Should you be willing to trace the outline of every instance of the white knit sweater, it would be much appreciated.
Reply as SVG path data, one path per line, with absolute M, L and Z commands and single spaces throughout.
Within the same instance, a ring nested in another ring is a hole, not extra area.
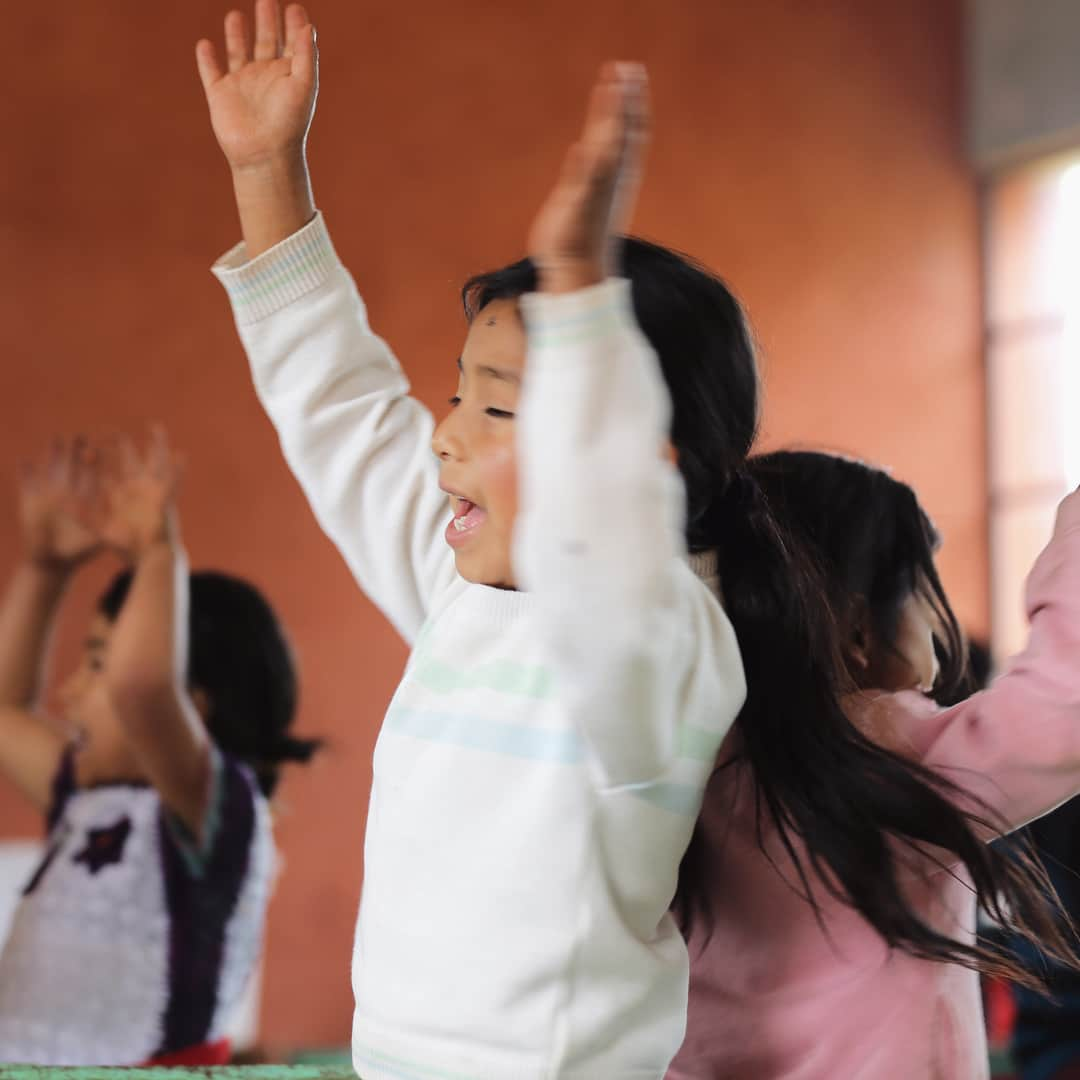
M 668 424 L 668 399 L 653 353 L 635 326 L 627 282 L 612 281 L 578 294 L 522 299 L 530 346 L 516 429 L 520 484 L 514 560 L 519 593 L 461 580 L 443 536 L 450 509 L 438 487 L 430 415 L 414 399 L 390 350 L 369 328 L 364 307 L 319 218 L 251 263 L 236 249 L 215 268 L 230 296 L 258 392 L 315 512 L 365 590 L 415 648 L 378 738 L 365 846 L 365 880 L 353 962 L 355 1067 L 366 1080 L 653 1080 L 662 1076 L 685 1034 L 688 953 L 667 909 L 716 751 L 744 699 L 745 683 L 734 633 L 717 601 L 683 558 L 681 483 L 659 452 Z

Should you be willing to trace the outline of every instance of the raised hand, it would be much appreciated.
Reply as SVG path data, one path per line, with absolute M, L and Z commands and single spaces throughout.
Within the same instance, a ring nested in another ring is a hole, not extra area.
M 540 290 L 552 292 L 572 291 L 595 284 L 617 271 L 619 238 L 629 229 L 648 136 L 649 109 L 646 70 L 639 64 L 609 63 L 603 68 L 591 95 L 582 136 L 569 150 L 559 180 L 536 217 L 529 236 L 528 251 L 538 269 Z
M 130 561 L 137 562 L 150 547 L 173 540 L 176 528 L 174 504 L 180 477 L 180 464 L 170 449 L 166 436 L 161 429 L 154 429 L 148 450 L 142 455 L 130 439 L 118 438 L 109 449 L 101 480 L 102 492 L 102 540 Z
M 256 0 L 253 42 L 245 15 L 236 9 L 228 13 L 224 23 L 226 64 L 223 68 L 214 44 L 205 38 L 195 46 L 198 69 L 206 95 L 214 132 L 231 167 L 235 170 L 259 167 L 292 158 L 302 158 L 317 96 L 317 63 L 314 30 L 302 5 L 291 3 L 285 11 L 283 28 L 278 0 Z
M 35 566 L 60 572 L 73 570 L 100 550 L 102 541 L 92 522 L 92 509 L 97 487 L 97 457 L 86 440 L 80 437 L 72 440 L 57 440 L 42 458 L 21 466 L 19 482 L 19 515 L 27 557 Z

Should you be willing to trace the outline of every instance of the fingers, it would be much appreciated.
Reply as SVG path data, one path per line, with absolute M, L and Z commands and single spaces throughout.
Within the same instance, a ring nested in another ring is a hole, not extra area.
M 169 445 L 167 434 L 163 426 L 159 424 L 154 424 L 151 430 L 151 439 L 146 462 L 149 474 L 156 482 L 171 488 L 175 477 L 175 469 L 174 458 Z
M 205 91 L 209 91 L 210 88 L 224 76 L 214 43 L 206 39 L 201 39 L 196 46 L 196 61 L 200 80 Z
M 69 485 L 71 494 L 80 502 L 85 502 L 93 497 L 97 489 L 98 477 L 98 452 L 85 437 L 79 435 L 74 444 Z
M 61 484 L 66 470 L 66 459 L 67 453 L 66 440 L 61 437 L 55 437 L 50 444 L 44 462 L 43 477 L 46 482 L 53 485 Z
M 571 145 L 564 159 L 556 191 L 576 191 L 584 184 L 587 178 L 587 164 L 585 148 L 580 141 Z
M 595 142 L 599 137 L 611 133 L 619 118 L 621 94 L 621 82 L 619 76 L 619 64 L 607 63 L 603 67 L 590 93 L 583 133 L 583 140 Z
M 292 76 L 306 87 L 317 91 L 318 71 L 318 60 L 316 40 L 314 27 L 308 24 L 294 42 L 292 62 Z
M 71 439 L 58 438 L 53 442 L 49 459 L 48 478 L 50 484 L 58 494 L 70 494 L 77 486 L 83 463 L 83 458 L 89 447 L 87 438 L 83 435 L 78 435 Z
M 170 467 L 171 471 L 170 478 L 169 497 L 174 502 L 178 499 L 187 469 L 187 460 L 184 456 L 174 453 L 171 458 Z
M 642 142 L 648 138 L 651 126 L 651 100 L 647 72 L 643 65 L 634 64 L 629 66 L 624 84 L 623 107 L 628 139 L 637 142 Z
M 48 450 L 41 458 L 21 463 L 19 467 L 19 484 L 22 497 L 40 497 L 55 508 L 75 513 L 97 495 L 99 476 L 99 457 L 97 451 L 85 435 L 78 435 L 70 439 L 56 438 L 50 445 Z
M 110 438 L 109 445 L 111 471 L 115 479 L 124 482 L 129 482 L 138 476 L 142 468 L 142 461 L 133 440 L 127 435 L 115 435 Z
M 280 55 L 281 44 L 280 25 L 280 12 L 277 0 L 256 0 L 255 11 L 255 32 L 254 59 L 257 61 L 274 59 Z
M 241 11 L 233 10 L 228 13 L 225 20 L 225 44 L 229 73 L 235 72 L 244 66 L 252 57 L 252 52 L 246 17 Z
M 290 57 L 294 55 L 297 42 L 306 33 L 310 38 L 310 20 L 304 7 L 297 3 L 292 3 L 287 6 L 284 15 L 284 55 Z
M 582 137 L 587 169 L 591 171 L 606 171 L 616 168 L 623 160 L 625 154 L 636 149 L 647 135 L 649 111 L 646 71 L 642 65 L 631 63 L 609 63 L 604 66 L 591 94 Z

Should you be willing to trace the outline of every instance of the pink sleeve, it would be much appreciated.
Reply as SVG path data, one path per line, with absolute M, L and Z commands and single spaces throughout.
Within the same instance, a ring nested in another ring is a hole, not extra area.
M 1016 828 L 1045 813 L 1080 791 L 1080 493 L 1072 494 L 1061 503 L 1052 539 L 1033 567 L 1026 586 L 1026 607 L 1031 626 L 1026 649 L 1010 661 L 1002 675 L 983 691 L 951 709 L 925 717 L 922 760 L 994 809 L 1008 828 Z

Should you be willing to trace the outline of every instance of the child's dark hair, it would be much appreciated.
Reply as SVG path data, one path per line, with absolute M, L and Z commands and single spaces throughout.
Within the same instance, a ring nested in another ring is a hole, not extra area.
M 688 536 L 692 551 L 713 548 L 712 520 L 728 499 L 728 489 L 734 488 L 756 436 L 759 412 L 759 382 L 754 345 L 742 307 L 723 282 L 696 261 L 640 238 L 625 238 L 621 258 L 624 276 L 630 280 L 635 317 L 656 352 L 673 404 L 671 440 L 676 449 L 687 492 Z M 462 299 L 468 320 L 494 300 L 515 299 L 537 289 L 537 273 L 531 261 L 526 258 L 505 268 L 473 277 L 463 286 Z
M 739 717 L 740 736 L 755 773 L 760 798 L 784 832 L 799 836 L 808 847 L 810 864 L 827 890 L 850 903 L 873 924 L 889 944 L 923 958 L 983 969 L 1038 987 L 1041 980 L 992 943 L 972 944 L 943 935 L 921 920 L 905 900 L 900 882 L 906 862 L 898 857 L 897 842 L 929 859 L 923 863 L 942 873 L 956 859 L 964 865 L 983 909 L 1065 963 L 1077 964 L 1071 937 L 1059 921 L 1052 888 L 1039 862 L 1029 856 L 1009 858 L 985 842 L 1002 831 L 994 813 L 933 770 L 877 746 L 857 731 L 837 705 L 775 713 L 764 703 Z M 751 458 L 750 470 L 794 548 L 801 547 L 817 567 L 837 634 L 864 610 L 878 641 L 895 650 L 901 608 L 910 595 L 920 595 L 937 616 L 936 650 L 941 667 L 937 693 L 953 701 L 968 683 L 967 646 L 933 561 L 941 539 L 911 488 L 878 469 L 838 456 L 812 452 L 783 451 Z M 828 632 L 827 626 L 807 613 L 819 636 Z M 849 673 L 841 653 L 841 679 Z M 800 864 L 785 836 L 789 854 Z
M 218 748 L 251 767 L 265 796 L 274 792 L 283 762 L 307 762 L 320 744 L 318 740 L 297 738 L 289 734 L 297 707 L 298 687 L 292 655 L 274 611 L 256 587 L 236 577 L 216 572 L 203 571 L 190 574 L 188 686 L 200 689 L 208 699 L 207 729 Z M 112 622 L 118 617 L 130 589 L 133 574 L 127 570 L 116 577 L 99 600 L 99 611 Z
M 690 552 L 716 551 L 724 606 L 736 632 L 748 684 L 747 700 L 736 721 L 739 754 L 757 777 L 759 841 L 764 813 L 774 820 L 809 901 L 817 909 L 809 875 L 864 916 L 889 944 L 920 956 L 1015 973 L 1007 958 L 950 939 L 923 923 L 900 889 L 896 839 L 913 846 L 937 845 L 966 863 L 985 902 L 994 905 L 992 887 L 1008 878 L 950 799 L 956 790 L 935 774 L 876 745 L 850 724 L 839 703 L 846 672 L 820 566 L 779 526 L 748 457 L 759 423 L 759 384 L 754 344 L 741 306 L 722 281 L 701 264 L 653 243 L 626 237 L 622 251 L 622 272 L 629 280 L 636 319 L 656 353 L 673 404 L 672 439 L 687 492 L 687 541 Z M 473 277 L 462 288 L 463 305 L 469 322 L 491 301 L 517 298 L 538 288 L 536 267 L 526 258 L 505 268 Z M 692 920 L 709 918 L 702 835 L 698 829 L 682 864 L 674 906 L 685 931 Z M 1046 932 L 1023 881 L 1010 890 L 1035 929 Z M 808 868 L 797 855 L 794 838 L 806 844 Z

